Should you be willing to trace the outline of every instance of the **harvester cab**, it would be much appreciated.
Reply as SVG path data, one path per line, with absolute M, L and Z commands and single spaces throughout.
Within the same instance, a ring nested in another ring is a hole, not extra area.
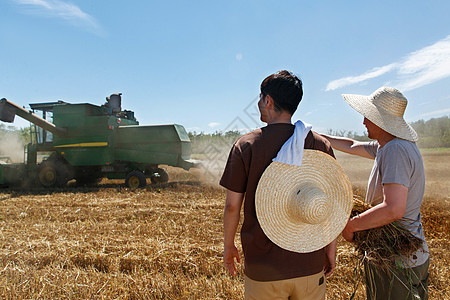
M 28 111 L 5 99 L 0 99 L 0 121 L 13 122 L 14 116 L 18 115 L 31 122 L 31 131 L 32 139 L 26 150 L 26 164 L 21 174 L 20 179 L 34 179 L 42 185 L 48 187 L 65 185 L 69 180 L 75 179 L 78 184 L 95 184 L 104 177 L 111 179 L 124 179 L 127 186 L 134 188 L 145 186 L 148 178 L 154 183 L 163 183 L 168 181 L 168 173 L 158 165 L 179 167 L 188 170 L 196 165 L 196 161 L 190 159 L 190 140 L 183 126 L 177 124 L 165 125 L 141 126 L 136 119 L 133 111 L 121 109 L 121 92 L 106 98 L 106 103 L 100 106 L 87 103 L 73 104 L 61 101 L 55 102 L 30 104 L 32 111 Z M 4 163 L 0 168 L 0 184 L 7 184 L 9 179 L 2 178 Z
M 58 105 L 65 105 L 66 103 L 62 101 L 57 101 L 59 102 L 41 103 L 30 104 L 30 108 L 32 109 L 32 113 L 39 116 L 40 113 L 42 119 L 52 124 L 53 124 L 53 108 Z M 37 124 L 31 122 L 30 126 L 31 126 L 30 130 L 31 134 L 31 144 L 45 144 L 53 142 L 53 132 L 45 129 Z

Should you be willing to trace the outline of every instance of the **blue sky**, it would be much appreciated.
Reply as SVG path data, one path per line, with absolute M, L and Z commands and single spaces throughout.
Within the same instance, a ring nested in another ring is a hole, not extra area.
M 341 98 L 342 93 L 369 94 L 381 86 L 389 85 L 400 89 L 409 100 L 405 118 L 411 122 L 450 114 L 450 1 L 196 1 L 132 1 L 0 0 L 0 95 L 22 106 L 30 103 L 61 100 L 72 103 L 86 102 L 101 105 L 111 93 L 122 92 L 122 108 L 133 110 L 142 125 L 176 123 L 184 125 L 188 131 L 209 132 L 259 127 L 256 105 L 260 82 L 268 75 L 282 69 L 291 70 L 302 78 L 304 85 L 304 98 L 293 118 L 303 120 L 313 125 L 313 130 L 323 133 L 326 129 L 364 131 L 362 117 Z M 16 118 L 15 125 L 23 128 L 27 123 Z

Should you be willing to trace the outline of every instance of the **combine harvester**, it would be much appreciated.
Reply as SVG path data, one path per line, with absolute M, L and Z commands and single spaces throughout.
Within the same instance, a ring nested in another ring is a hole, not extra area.
M 15 114 L 31 122 L 31 143 L 26 146 L 24 155 L 26 163 L 8 163 L 4 162 L 0 164 L 0 185 L 5 186 L 36 182 L 45 187 L 60 187 L 66 185 L 69 180 L 75 179 L 78 184 L 96 184 L 104 177 L 111 179 L 125 179 L 125 184 L 132 189 L 145 186 L 148 178 L 154 183 L 163 183 L 168 181 L 168 173 L 158 165 L 168 165 L 188 170 L 199 162 L 190 159 L 190 140 L 183 126 L 175 124 L 171 125 L 141 126 L 134 116 L 134 112 L 121 109 L 121 93 L 106 98 L 107 102 L 101 106 L 86 103 L 80 104 L 72 104 L 61 101 L 55 102 L 30 104 L 32 111 L 27 111 L 4 98 L 0 100 L 0 121 L 13 123 Z M 37 112 L 41 113 L 42 117 L 37 116 Z M 52 118 L 54 122 L 48 122 Z

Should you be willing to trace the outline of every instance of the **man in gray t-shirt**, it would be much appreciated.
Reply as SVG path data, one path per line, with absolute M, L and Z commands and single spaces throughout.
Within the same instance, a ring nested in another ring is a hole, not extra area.
M 364 123 L 368 132 L 368 137 L 377 141 L 366 143 L 358 142 L 351 139 L 323 135 L 331 142 L 332 147 L 341 151 L 368 158 L 375 159 L 373 168 L 369 179 L 366 199 L 373 207 L 361 214 L 350 219 L 342 233 L 343 237 L 348 241 L 352 241 L 354 232 L 365 230 L 385 225 L 397 220 L 423 240 L 423 247 L 409 257 L 400 260 L 401 268 L 386 273 L 374 269 L 370 262 L 365 262 L 367 299 L 428 299 L 428 279 L 429 255 L 422 228 L 420 209 L 424 192 L 425 180 L 422 157 L 415 143 L 418 139 L 417 134 L 414 130 L 403 118 L 407 103 L 406 99 L 398 90 L 388 87 L 382 87 L 369 96 L 343 94 L 344 99 L 356 110 L 364 116 Z
M 416 267 L 422 265 L 428 260 L 429 254 L 422 227 L 420 209 L 424 192 L 425 182 L 424 169 L 421 155 L 415 143 L 402 139 L 395 138 L 380 148 L 379 142 L 374 142 L 364 143 L 365 150 L 375 159 L 371 174 L 370 174 L 365 201 L 373 206 L 383 202 L 383 184 L 399 184 L 408 188 L 405 212 L 403 216 L 399 221 L 407 228 L 423 240 L 423 249 L 420 249 L 409 257 L 402 260 L 400 263 L 407 267 Z

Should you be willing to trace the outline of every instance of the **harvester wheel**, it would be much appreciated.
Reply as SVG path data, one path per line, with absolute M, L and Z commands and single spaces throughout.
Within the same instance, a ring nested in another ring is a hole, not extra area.
M 45 187 L 52 187 L 56 185 L 57 179 L 57 174 L 56 170 L 52 164 L 48 163 L 43 163 L 39 168 L 38 175 L 38 179 L 40 184 Z
M 146 183 L 146 178 L 144 174 L 142 172 L 138 171 L 131 171 L 126 177 L 125 184 L 131 189 L 135 189 L 141 187 L 145 187 Z
M 55 163 L 47 161 L 41 164 L 38 169 L 38 173 L 37 177 L 40 184 L 45 187 L 50 187 L 63 186 L 68 182 L 66 171 L 64 165 L 59 165 Z
M 157 172 L 158 176 L 155 176 L 151 177 L 151 180 L 153 184 L 160 183 L 167 183 L 169 179 L 169 175 L 168 175 L 167 171 L 161 168 L 157 168 L 155 172 L 156 174 Z

